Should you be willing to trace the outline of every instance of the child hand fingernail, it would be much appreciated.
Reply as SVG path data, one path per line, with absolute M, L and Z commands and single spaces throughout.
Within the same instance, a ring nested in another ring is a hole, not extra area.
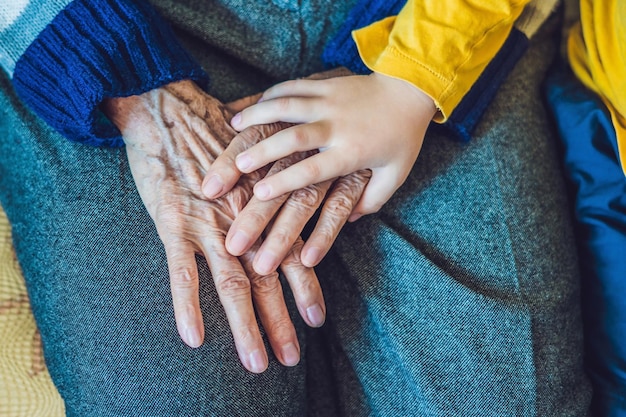
M 242 119 L 241 113 L 237 113 L 231 120 L 231 125 L 236 128 L 241 122 L 241 117 Z
M 254 195 L 261 199 L 265 199 L 269 197 L 270 193 L 270 187 L 266 184 L 262 183 L 258 183 L 254 188 Z
M 235 161 L 238 169 L 241 171 L 244 171 L 249 168 L 252 164 L 252 158 L 248 155 L 244 153 L 237 156 Z

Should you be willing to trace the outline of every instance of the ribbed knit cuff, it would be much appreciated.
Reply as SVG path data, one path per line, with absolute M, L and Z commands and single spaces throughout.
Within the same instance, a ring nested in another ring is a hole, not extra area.
M 353 7 L 348 16 L 336 35 L 329 41 L 322 55 L 322 60 L 328 68 L 343 66 L 358 74 L 368 74 L 372 71 L 365 66 L 359 55 L 356 45 L 351 35 L 352 31 L 362 28 L 387 17 L 397 15 L 405 4 L 407 0 L 361 0 Z
M 498 90 L 529 46 L 529 41 L 524 33 L 514 28 L 504 44 L 473 85 L 453 111 L 447 121 L 441 126 L 456 139 L 463 142 L 468 142 L 487 108 L 494 98 Z
M 203 84 L 207 81 L 207 76 L 197 63 L 179 44 L 169 26 L 147 2 L 138 0 L 75 0 L 56 16 L 54 20 L 43 30 L 16 63 L 13 81 L 17 93 L 23 101 L 44 120 L 68 139 L 96 146 L 123 146 L 120 132 L 97 108 L 105 97 L 121 97 L 140 94 L 168 83 L 184 79 L 192 79 Z

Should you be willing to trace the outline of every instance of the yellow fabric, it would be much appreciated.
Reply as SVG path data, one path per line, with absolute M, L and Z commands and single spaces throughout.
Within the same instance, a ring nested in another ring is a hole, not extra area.
M 434 120 L 443 123 L 465 95 L 503 44 L 524 7 L 530 0 L 505 1 L 499 0 L 409 0 L 397 16 L 384 19 L 352 33 L 363 62 L 373 71 L 408 81 L 432 97 L 441 113 Z
M 626 2 L 622 0 L 581 0 L 580 5 L 581 20 L 572 30 L 568 39 L 568 54 L 571 66 L 578 77 L 586 86 L 600 95 L 611 114 L 616 133 L 622 169 L 626 175 Z
M 13 251 L 9 223 L 4 213 L 0 207 L 0 417 L 60 417 L 65 415 L 64 404 L 49 375 L 43 359 L 40 339 L 31 310 L 23 279 Z

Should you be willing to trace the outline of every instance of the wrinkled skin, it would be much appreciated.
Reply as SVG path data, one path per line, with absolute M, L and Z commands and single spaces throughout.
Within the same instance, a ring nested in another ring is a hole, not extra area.
M 371 169 L 372 176 L 350 219 L 354 220 L 363 215 L 377 212 L 407 178 L 420 152 L 426 130 L 437 111 L 434 101 L 424 92 L 406 81 L 375 72 L 367 76 L 361 75 L 339 77 L 323 80 L 293 80 L 278 84 L 266 90 L 258 103 L 233 116 L 231 123 L 236 130 L 242 131 L 251 126 L 281 121 L 298 123 L 264 140 L 236 157 L 237 167 L 244 173 L 248 173 L 294 153 L 319 149 L 323 151 L 294 164 L 285 170 L 257 183 L 254 188 L 255 196 L 263 200 L 268 200 L 295 190 L 364 169 Z
M 281 286 L 274 268 L 269 274 L 257 274 L 251 265 L 261 242 L 259 236 L 279 212 L 268 236 L 270 242 L 278 242 L 281 268 L 291 288 L 301 315 L 307 324 L 314 327 L 322 326 L 325 319 L 325 306 L 320 286 L 313 270 L 304 266 L 300 256 L 304 243 L 298 234 L 326 197 L 326 202 L 310 241 L 317 244 L 319 260 L 328 251 L 369 179 L 369 172 L 365 171 L 334 182 L 330 181 L 273 201 L 253 201 L 242 211 L 251 198 L 253 185 L 269 171 L 265 168 L 242 177 L 237 171 L 229 192 L 221 192 L 222 198 L 209 200 L 201 193 L 200 184 L 208 169 L 230 142 L 235 134 L 229 124 L 232 114 L 256 102 L 257 97 L 249 97 L 225 106 L 203 92 L 190 81 L 181 81 L 135 97 L 107 99 L 103 104 L 103 110 L 118 127 L 124 136 L 130 167 L 140 195 L 155 224 L 166 251 L 170 274 L 172 295 L 178 330 L 181 337 L 190 347 L 200 346 L 205 336 L 198 296 L 199 285 L 195 254 L 203 254 L 206 258 L 228 319 L 241 362 L 251 372 L 263 372 L 269 363 L 254 314 L 255 307 L 274 352 L 281 363 L 291 366 L 299 362 L 299 344 L 285 305 Z M 225 238 L 236 216 L 242 224 L 242 230 L 252 226 L 254 239 L 245 250 L 235 256 L 227 252 Z M 239 146 L 250 146 L 286 127 L 285 123 L 253 127 L 229 149 L 236 151 Z M 307 153 L 299 153 L 277 162 L 269 172 L 274 173 L 306 157 Z M 288 236 L 276 232 L 290 223 Z
M 280 264 L 285 270 L 283 258 L 295 256 L 305 265 L 311 267 L 316 266 L 323 258 L 330 248 L 358 202 L 372 174 L 369 170 L 361 170 L 348 175 L 308 186 L 290 193 L 285 194 L 268 201 L 262 201 L 254 196 L 235 220 L 228 233 L 225 246 L 232 255 L 240 255 L 246 253 L 266 230 L 264 242 L 257 252 L 253 265 L 256 272 L 263 274 L 273 272 Z M 207 197 L 216 198 L 225 194 L 236 184 L 242 174 L 236 167 L 235 160 L 238 154 L 250 148 L 268 136 L 251 135 L 246 131 L 233 139 L 224 153 L 215 161 L 203 183 L 203 192 Z M 269 172 L 268 176 L 279 172 L 309 156 L 315 152 L 300 152 L 277 162 Z M 299 236 L 305 225 L 322 203 L 324 203 L 317 224 L 304 246 Z M 332 70 L 311 75 L 308 79 L 317 80 L 352 75 L 345 67 Z M 234 113 L 241 111 L 257 102 L 261 94 L 230 104 L 229 109 Z M 284 129 L 293 125 L 283 124 Z
M 227 315 L 241 362 L 251 372 L 261 372 L 266 369 L 268 361 L 254 313 L 253 303 L 277 357 L 284 365 L 295 365 L 299 359 L 299 347 L 295 331 L 286 307 L 281 286 L 276 272 L 263 276 L 255 273 L 251 265 L 253 250 L 238 258 L 226 252 L 224 240 L 232 221 L 252 195 L 252 186 L 263 174 L 262 170 L 243 177 L 237 186 L 220 200 L 208 201 L 201 192 L 200 185 L 206 171 L 218 154 L 222 152 L 235 133 L 227 124 L 231 114 L 216 100 L 207 95 L 190 81 L 181 81 L 138 96 L 109 100 L 104 103 L 104 111 L 122 132 L 132 173 L 140 195 L 155 224 L 166 251 L 170 274 L 172 295 L 178 330 L 183 340 L 194 348 L 203 343 L 204 331 L 198 293 L 199 284 L 195 254 L 200 253 L 206 257 L 222 304 Z M 304 318 L 310 326 L 323 325 L 325 308 L 321 291 L 313 270 L 302 266 L 297 260 L 287 259 L 286 277 L 298 293 L 299 310 L 317 309 L 315 321 Z M 254 135 L 265 136 L 278 129 L 280 125 L 269 125 L 258 128 Z

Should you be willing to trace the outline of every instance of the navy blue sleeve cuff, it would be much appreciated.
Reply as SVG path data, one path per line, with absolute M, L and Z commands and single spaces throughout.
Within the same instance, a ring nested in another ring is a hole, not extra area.
M 472 134 L 486 109 L 493 99 L 498 89 L 528 47 L 529 41 L 525 34 L 514 28 L 506 42 L 450 116 L 447 122 L 442 125 L 432 124 L 455 139 L 465 142 L 471 139 Z M 351 35 L 352 31 L 361 28 L 390 16 L 397 15 L 405 4 L 407 0 L 361 0 L 351 10 L 346 20 L 337 33 L 327 44 L 322 56 L 323 61 L 328 68 L 342 66 L 346 67 L 356 74 L 367 74 L 371 73 L 360 58 L 356 45 Z
M 457 106 L 450 115 L 447 121 L 441 126 L 444 131 L 456 139 L 463 142 L 469 141 L 482 116 L 494 98 L 498 90 L 529 46 L 529 40 L 524 33 L 514 28 L 501 48 Z
M 75 0 L 62 11 L 38 36 L 16 63 L 13 82 L 17 93 L 24 102 L 44 120 L 68 139 L 96 146 L 123 146 L 120 132 L 97 108 L 105 97 L 121 97 L 140 94 L 171 82 L 189 78 L 204 85 L 208 80 L 206 74 L 190 55 L 179 44 L 169 26 L 147 2 L 130 0 Z
M 407 0 L 360 0 L 351 10 L 346 20 L 340 28 L 336 35 L 328 42 L 322 56 L 322 59 L 327 68 L 343 66 L 358 74 L 368 74 L 372 72 L 365 66 L 360 57 L 355 43 L 352 38 L 351 31 L 362 28 L 387 17 L 397 15 L 405 4 Z

